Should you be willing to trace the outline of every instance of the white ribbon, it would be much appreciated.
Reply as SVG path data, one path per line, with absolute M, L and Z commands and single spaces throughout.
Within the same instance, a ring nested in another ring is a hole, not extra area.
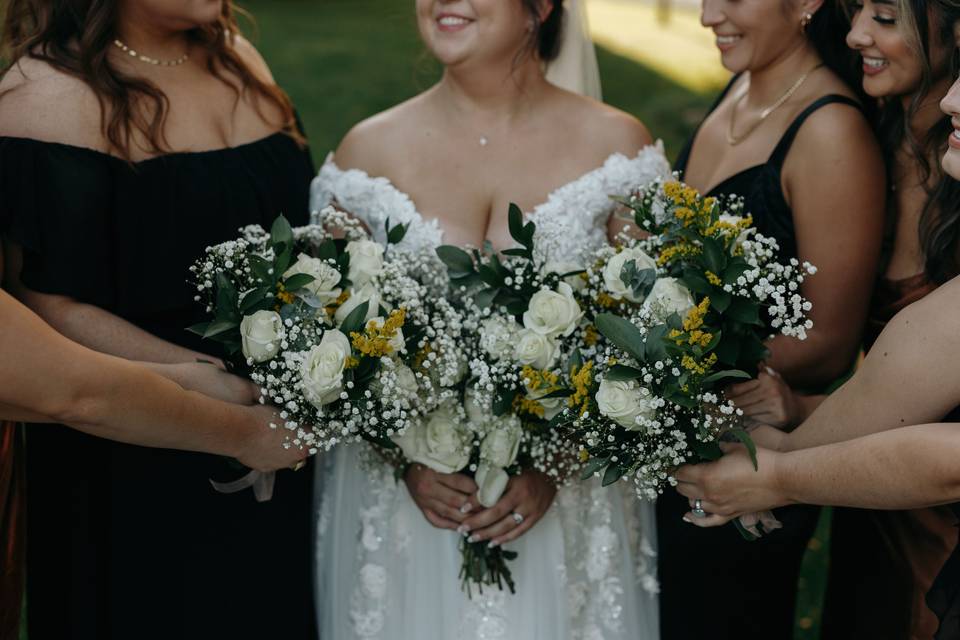
M 229 482 L 219 482 L 209 479 L 210 483 L 215 490 L 220 493 L 227 494 L 237 493 L 252 487 L 255 498 L 257 502 L 265 502 L 271 500 L 275 481 L 276 472 L 261 472 L 256 470 L 252 470 L 239 479 Z

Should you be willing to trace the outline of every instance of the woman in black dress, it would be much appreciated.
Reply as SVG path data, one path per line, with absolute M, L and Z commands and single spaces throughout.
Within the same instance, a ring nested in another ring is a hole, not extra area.
M 771 353 L 765 364 L 779 371 L 790 383 L 806 388 L 823 388 L 850 368 L 856 354 L 878 259 L 884 216 L 884 169 L 879 148 L 854 92 L 844 79 L 845 61 L 841 54 L 845 28 L 839 8 L 805 0 L 704 0 L 702 22 L 714 30 L 725 67 L 736 74 L 674 165 L 687 183 L 708 195 L 741 195 L 760 232 L 779 241 L 781 260 L 795 258 L 816 264 L 819 273 L 804 284 L 803 295 L 813 303 L 813 329 L 805 342 L 777 336 L 766 343 Z M 792 638 L 799 564 L 817 521 L 818 509 L 794 506 L 776 513 L 785 528 L 754 542 L 745 542 L 734 528 L 698 529 L 681 522 L 689 507 L 687 499 L 669 491 L 658 501 L 658 557 L 661 586 L 661 630 L 663 639 L 724 638 L 776 640 Z
M 307 221 L 308 186 L 314 171 L 290 104 L 255 50 L 238 35 L 230 1 L 195 0 L 173 3 L 156 0 L 10 0 L 3 41 L 13 62 L 0 83 L 0 234 L 6 239 L 7 284 L 24 302 L 61 333 L 93 349 L 132 359 L 164 363 L 194 362 L 211 348 L 184 331 L 202 312 L 187 281 L 189 265 L 210 245 L 234 237 L 240 226 L 269 223 L 282 212 L 295 224 Z M 237 472 L 213 456 L 105 442 L 65 428 L 44 426 L 30 429 L 27 450 L 28 625 L 31 638 L 315 638 L 311 584 L 310 479 L 307 473 L 280 472 L 271 502 L 257 503 L 251 493 L 216 494 L 208 481 L 233 479 Z

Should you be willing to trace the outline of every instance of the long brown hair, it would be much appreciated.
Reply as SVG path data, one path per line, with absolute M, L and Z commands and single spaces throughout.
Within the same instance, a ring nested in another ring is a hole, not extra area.
M 920 85 L 906 110 L 899 99 L 885 100 L 880 113 L 879 135 L 889 162 L 893 162 L 897 151 L 906 145 L 913 160 L 918 163 L 922 184 L 926 185 L 927 197 L 920 217 L 919 232 L 927 276 L 936 283 L 943 283 L 960 273 L 960 183 L 944 172 L 939 161 L 946 149 L 946 139 L 952 128 L 949 116 L 942 116 L 921 138 L 914 134 L 910 122 L 931 96 L 938 100 L 944 97 L 930 95 L 944 70 L 934 69 L 931 53 L 931 36 L 943 46 L 954 49 L 953 28 L 960 19 L 960 2 L 956 0 L 899 0 L 898 5 L 898 24 L 905 38 L 921 62 L 922 74 Z M 956 57 L 954 53 L 952 65 L 956 71 Z
M 8 0 L 0 42 L 3 46 L 2 55 L 12 66 L 27 56 L 44 61 L 57 69 L 80 79 L 91 88 L 99 100 L 101 109 L 101 128 L 113 150 L 129 161 L 132 137 L 136 131 L 143 135 L 153 153 L 170 151 L 164 135 L 164 126 L 169 108 L 168 97 L 151 82 L 122 73 L 110 62 L 109 52 L 114 40 L 119 0 Z M 259 79 L 235 50 L 233 43 L 239 32 L 236 16 L 238 11 L 229 0 L 224 0 L 221 13 L 216 22 L 190 30 L 187 34 L 191 44 L 207 52 L 207 70 L 216 78 L 233 89 L 238 102 L 244 92 L 251 91 L 258 112 L 261 97 L 282 111 L 284 131 L 301 141 L 291 101 L 280 88 Z M 230 78 L 240 81 L 239 90 Z

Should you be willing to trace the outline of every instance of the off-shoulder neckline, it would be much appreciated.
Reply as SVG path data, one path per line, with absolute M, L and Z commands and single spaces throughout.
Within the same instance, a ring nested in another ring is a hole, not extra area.
M 288 137 L 285 131 L 278 131 L 257 139 L 234 146 L 192 151 L 178 151 L 129 162 L 118 156 L 94 148 L 53 141 L 46 141 L 33 138 L 14 136 L 0 136 L 0 142 L 9 141 L 34 144 L 59 148 L 84 154 L 92 155 L 125 164 L 130 164 L 134 166 L 143 166 L 161 160 L 182 157 L 207 157 L 211 155 L 242 151 L 248 148 L 269 142 L 278 137 Z
M 524 212 L 527 217 L 531 216 L 544 209 L 562 194 L 574 189 L 605 171 L 617 161 L 632 161 L 653 153 L 663 154 L 662 142 L 656 143 L 647 145 L 640 149 L 636 156 L 630 157 L 621 152 L 615 152 L 609 155 L 602 164 L 582 174 L 576 178 L 555 188 L 549 193 L 544 201 L 536 205 L 531 210 Z M 418 206 L 411 196 L 401 190 L 387 176 L 372 176 L 364 170 L 356 168 L 343 169 L 336 163 L 334 152 L 329 152 L 324 162 L 323 169 L 330 168 L 341 174 L 348 175 L 352 174 L 366 180 L 379 183 L 383 185 L 396 195 L 410 203 L 415 214 L 420 220 L 428 220 L 420 211 Z M 433 217 L 430 221 L 435 221 L 439 227 L 439 218 Z

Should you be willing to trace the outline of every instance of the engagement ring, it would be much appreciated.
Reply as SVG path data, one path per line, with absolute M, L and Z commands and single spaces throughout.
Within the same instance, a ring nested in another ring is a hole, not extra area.
M 514 520 L 517 525 L 521 524 L 524 520 L 524 516 L 516 512 L 512 512 L 512 516 Z
M 692 511 L 693 515 L 701 518 L 707 516 L 706 512 L 702 509 L 702 499 L 697 498 L 699 499 L 695 499 Z

